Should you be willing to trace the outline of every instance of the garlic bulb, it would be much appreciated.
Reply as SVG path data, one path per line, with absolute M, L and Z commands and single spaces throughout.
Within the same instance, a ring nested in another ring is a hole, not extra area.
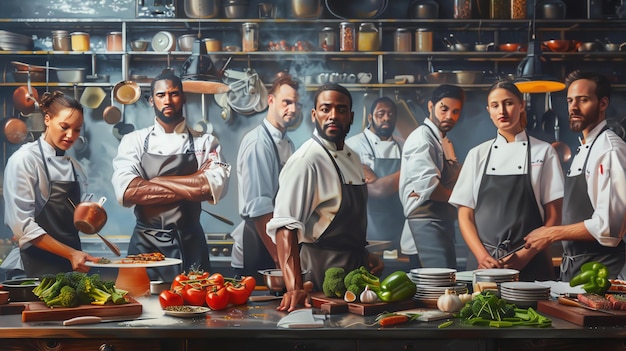
M 440 296 L 437 301 L 437 306 L 440 311 L 447 312 L 458 312 L 464 306 L 460 299 L 453 290 L 449 289 L 445 289 L 445 294 Z
M 377 294 L 373 291 L 369 289 L 369 286 L 366 286 L 365 290 L 361 293 L 359 298 L 362 303 L 375 303 L 378 299 L 378 298 Z

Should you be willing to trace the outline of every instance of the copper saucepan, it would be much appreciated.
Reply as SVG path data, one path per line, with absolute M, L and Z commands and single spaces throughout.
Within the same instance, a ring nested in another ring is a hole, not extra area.
M 98 236 L 116 256 L 120 256 L 121 254 L 119 247 L 102 236 L 99 232 L 104 226 L 106 224 L 108 217 L 103 205 L 106 200 L 106 197 L 101 197 L 98 202 L 84 201 L 75 206 L 74 215 L 74 224 L 77 229 L 86 234 L 94 234 Z M 72 201 L 68 199 L 72 205 L 74 205 Z

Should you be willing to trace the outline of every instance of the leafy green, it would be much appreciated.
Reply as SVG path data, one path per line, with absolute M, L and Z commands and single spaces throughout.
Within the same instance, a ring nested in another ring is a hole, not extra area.
M 456 316 L 460 318 L 466 323 L 472 325 L 480 325 L 500 328 L 518 326 L 525 326 L 546 327 L 551 326 L 551 319 L 545 317 L 536 312 L 533 308 L 522 309 L 501 299 L 490 291 L 483 291 L 472 300 L 465 304 Z

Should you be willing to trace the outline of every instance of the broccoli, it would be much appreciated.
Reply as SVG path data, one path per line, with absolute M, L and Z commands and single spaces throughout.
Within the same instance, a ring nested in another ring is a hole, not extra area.
M 322 288 L 324 295 L 328 297 L 338 297 L 342 298 L 346 292 L 346 288 L 344 284 L 344 279 L 346 275 L 344 269 L 340 267 L 331 267 L 326 270 Z
M 76 289 L 78 296 L 79 301 L 83 304 L 90 303 L 90 304 L 103 305 L 111 299 L 111 294 L 110 294 L 102 289 L 103 285 L 98 274 L 92 274 L 84 277 L 79 283 Z
M 103 285 L 104 289 L 103 290 L 110 294 L 111 294 L 111 301 L 115 304 L 123 304 L 127 302 L 124 296 L 126 295 L 127 291 L 118 289 L 115 286 L 113 281 L 103 281 Z
M 38 296 L 41 300 L 46 301 L 50 299 L 54 298 L 59 295 L 61 288 L 66 285 L 70 285 L 65 273 L 57 273 L 55 276 L 55 282 L 46 289 Z
M 64 285 L 60 290 L 59 294 L 55 297 L 46 301 L 46 305 L 50 307 L 56 306 L 65 307 L 75 307 L 79 305 L 79 303 L 75 289 L 69 285 Z
M 39 283 L 32 291 L 35 295 L 35 296 L 39 297 L 42 293 L 44 291 L 54 284 L 56 282 L 56 278 L 54 274 L 45 274 L 40 278 Z
M 351 271 L 345 276 L 344 280 L 344 284 L 347 290 L 352 291 L 357 297 L 364 291 L 366 286 L 369 286 L 370 290 L 372 290 L 376 292 L 380 290 L 380 282 L 379 278 L 373 275 L 363 266 Z

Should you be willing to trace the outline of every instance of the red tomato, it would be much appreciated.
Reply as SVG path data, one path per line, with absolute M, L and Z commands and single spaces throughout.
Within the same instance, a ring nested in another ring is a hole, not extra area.
M 171 306 L 180 306 L 184 304 L 184 301 L 182 296 L 170 290 L 165 290 L 160 293 L 159 298 L 159 302 L 163 310 L 164 308 Z
M 228 292 L 229 302 L 235 305 L 241 305 L 246 303 L 249 296 L 252 292 L 247 290 L 246 286 L 242 284 L 227 284 L 226 288 Z
M 201 288 L 201 287 L 194 284 L 188 284 L 182 291 L 182 296 L 185 303 L 190 305 L 197 306 L 204 306 L 205 302 L 206 289 Z
M 224 285 L 225 280 L 222 274 L 218 273 L 214 273 L 208 277 L 208 281 L 212 284 L 214 284 L 220 286 Z
M 209 272 L 199 271 L 190 271 L 188 275 L 188 278 L 192 280 L 203 280 L 208 278 L 209 276 Z
M 182 282 L 189 280 L 189 277 L 184 273 L 179 273 L 174 279 L 172 283 L 171 288 L 174 289 L 174 288 L 184 286 L 184 283 Z
M 229 294 L 226 288 L 222 286 L 223 287 L 214 287 L 208 289 L 205 297 L 205 301 L 209 308 L 213 310 L 221 310 L 227 307 L 229 302 Z
M 242 276 L 240 283 L 244 285 L 245 285 L 246 289 L 251 293 L 255 289 L 256 285 L 256 281 L 254 277 L 252 276 L 244 276 L 243 278 Z

